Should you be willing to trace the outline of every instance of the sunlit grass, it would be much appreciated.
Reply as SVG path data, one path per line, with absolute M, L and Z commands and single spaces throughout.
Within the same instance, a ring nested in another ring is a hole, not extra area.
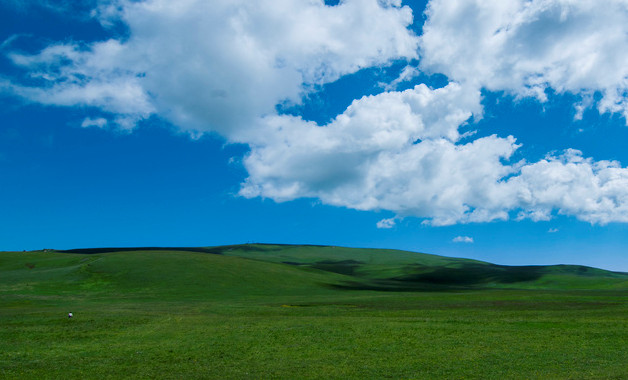
M 305 266 L 208 253 L 158 251 L 154 252 L 125 252 L 89 255 L 50 253 L 0 253 L 0 377 L 5 378 L 303 378 L 618 378 L 628 378 L 628 293 L 624 290 L 561 290 L 551 278 L 544 289 L 507 289 L 445 288 L 429 291 L 373 291 L 336 287 L 354 278 Z M 307 260 L 314 262 L 330 259 L 324 255 L 318 261 L 311 251 Z M 284 256 L 298 259 L 298 253 L 284 252 Z M 66 318 L 69 311 L 75 313 L 72 319 Z

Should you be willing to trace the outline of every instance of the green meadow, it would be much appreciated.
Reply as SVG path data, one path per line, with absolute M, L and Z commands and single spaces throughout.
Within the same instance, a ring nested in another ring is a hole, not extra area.
M 0 379 L 113 378 L 217 379 L 264 378 L 293 379 L 323 378 L 505 379 L 628 379 L 628 274 L 580 266 L 540 266 L 506 267 L 478 261 L 391 250 L 255 244 L 197 248 L 121 248 L 62 251 L 0 252 Z

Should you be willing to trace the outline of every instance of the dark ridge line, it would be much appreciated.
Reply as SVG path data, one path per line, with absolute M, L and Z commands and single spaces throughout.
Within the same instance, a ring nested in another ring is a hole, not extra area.
M 303 244 L 264 243 L 248 243 L 244 244 L 238 244 L 208 247 L 111 247 L 89 248 L 76 248 L 64 250 L 52 250 L 61 253 L 88 254 L 93 254 L 117 252 L 144 251 L 174 251 L 197 252 L 205 253 L 220 254 L 225 250 L 236 248 L 250 247 L 255 245 L 266 246 L 299 247 L 321 247 L 319 248 L 334 247 L 327 245 Z
M 298 244 L 276 243 L 258 243 L 252 242 L 254 243 L 250 243 L 235 245 L 230 245 L 232 246 L 253 245 L 274 246 L 299 247 L 340 247 L 338 246 L 328 245 L 306 244 Z
M 185 247 L 109 247 L 107 248 L 84 248 L 64 250 L 56 250 L 56 252 L 74 254 L 90 254 L 111 253 L 120 252 L 143 251 L 175 251 L 192 252 L 216 254 L 222 254 L 222 248 L 207 248 Z

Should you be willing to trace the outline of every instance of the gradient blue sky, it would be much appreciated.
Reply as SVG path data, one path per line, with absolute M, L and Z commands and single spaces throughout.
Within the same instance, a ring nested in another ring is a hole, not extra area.
M 0 2 L 0 250 L 118 246 L 203 246 L 252 242 L 310 244 L 392 248 L 477 259 L 503 264 L 581 264 L 628 272 L 628 124 L 628 2 L 505 1 L 490 2 L 345 0 L 339 3 L 308 1 L 182 1 L 81 1 Z

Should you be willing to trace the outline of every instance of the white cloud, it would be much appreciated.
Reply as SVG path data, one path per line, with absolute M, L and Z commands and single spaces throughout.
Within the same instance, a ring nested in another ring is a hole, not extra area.
M 105 118 L 94 118 L 96 119 L 89 118 L 85 118 L 81 124 L 81 127 L 93 127 L 102 128 L 106 126 L 108 122 Z
M 469 110 L 481 111 L 478 92 L 469 93 L 455 83 L 432 91 L 422 84 L 404 92 L 385 93 L 360 99 L 330 123 L 322 127 L 293 116 L 275 116 L 264 119 L 264 124 L 242 139 L 251 145 L 251 151 L 243 161 L 249 175 L 239 194 L 248 197 L 267 197 L 281 202 L 301 197 L 315 197 L 328 204 L 363 210 L 391 210 L 402 216 L 409 215 L 432 219 L 432 223 L 442 225 L 465 221 L 484 221 L 508 218 L 503 208 L 509 204 L 507 188 L 501 179 L 515 171 L 514 167 L 502 164 L 501 160 L 508 159 L 517 148 L 514 138 L 485 137 L 466 144 L 455 144 L 460 137 L 457 128 L 474 114 Z
M 13 83 L 9 86 L 15 94 L 40 103 L 65 106 L 84 105 L 98 107 L 107 112 L 122 115 L 128 126 L 154 112 L 184 129 L 194 131 L 216 131 L 228 137 L 236 130 L 250 128 L 258 117 L 274 113 L 276 104 L 286 100 L 298 102 L 307 88 L 336 80 L 341 76 L 374 65 L 384 65 L 394 59 L 417 58 L 418 39 L 406 28 L 412 21 L 411 9 L 393 3 L 374 0 L 348 0 L 335 7 L 324 6 L 323 1 L 277 0 L 251 1 L 244 0 L 186 1 L 149 0 L 142 2 L 122 0 L 111 6 L 103 6 L 96 13 L 106 25 L 118 18 L 127 24 L 131 34 L 126 41 L 110 40 L 85 46 L 78 44 L 54 44 L 35 55 L 12 54 L 13 63 L 27 70 L 41 85 L 36 87 Z
M 591 223 L 628 222 L 628 170 L 616 162 L 592 160 L 573 150 L 532 163 L 510 161 L 519 147 L 514 137 L 489 136 L 473 139 L 468 122 L 482 118 L 481 89 L 505 90 L 519 96 L 534 96 L 543 101 L 546 88 L 582 95 L 577 113 L 595 104 L 601 112 L 626 112 L 626 93 L 628 85 L 626 2 L 612 1 L 602 8 L 591 1 L 532 1 L 506 0 L 502 2 L 431 1 L 421 44 L 421 69 L 444 73 L 453 81 L 439 90 L 420 85 L 402 92 L 392 91 L 355 100 L 344 112 L 322 127 L 299 117 L 276 114 L 276 105 L 285 101 L 298 102 L 307 91 L 363 68 L 386 65 L 396 59 L 416 59 L 419 40 L 407 27 L 413 19 L 410 10 L 397 1 L 347 0 L 331 8 L 316 0 L 244 0 L 122 1 L 94 12 L 105 26 L 120 20 L 128 25 L 129 38 L 83 45 L 76 43 L 53 44 L 34 55 L 12 53 L 9 58 L 26 73 L 22 79 L 0 80 L 0 88 L 35 102 L 61 106 L 86 106 L 100 109 L 105 116 L 84 120 L 82 126 L 116 125 L 131 130 L 139 120 L 157 114 L 194 135 L 210 131 L 220 133 L 230 142 L 249 144 L 250 150 L 243 162 L 249 174 L 239 193 L 246 197 L 265 197 L 281 202 L 303 197 L 317 198 L 326 204 L 362 210 L 391 210 L 397 216 L 378 222 L 380 228 L 392 227 L 396 218 L 415 216 L 435 225 L 517 219 L 548 220 L 556 213 L 573 216 Z M 408 67 L 385 88 L 389 90 L 419 74 L 415 68 Z M 593 100 L 596 90 L 604 96 L 600 101 Z
M 454 238 L 451 240 L 455 243 L 473 243 L 474 241 L 475 240 L 471 237 L 465 236 L 458 236 Z
M 404 82 L 408 82 L 421 73 L 415 66 L 407 65 L 401 72 L 398 77 L 389 83 L 384 83 L 380 84 L 388 91 L 396 90 L 398 85 Z
M 547 232 L 550 233 L 555 233 L 559 232 L 559 229 L 557 228 L 549 228 Z
M 590 158 L 583 158 L 580 151 L 568 150 L 561 156 L 549 156 L 545 159 L 535 163 L 523 166 L 519 175 L 510 179 L 508 183 L 516 189 L 521 207 L 529 213 L 534 220 L 549 219 L 551 212 L 555 209 L 561 214 L 576 216 L 578 219 L 592 223 L 606 224 L 612 222 L 628 222 L 628 168 L 622 168 L 618 162 L 608 161 L 594 161 Z
M 495 91 L 507 91 L 518 96 L 531 96 L 543 101 L 546 97 L 545 90 L 550 88 L 560 93 L 569 92 L 582 96 L 582 102 L 577 110 L 576 118 L 581 117 L 583 107 L 596 105 L 600 112 L 622 113 L 628 119 L 628 0 L 611 0 L 602 2 L 594 0 L 509 0 L 495 1 L 433 0 L 428 4 L 427 19 L 421 39 L 421 68 L 444 74 L 452 79 L 477 88 L 483 87 Z M 599 102 L 592 102 L 592 95 L 597 92 L 603 95 Z
M 386 219 L 383 219 L 377 222 L 376 226 L 380 229 L 390 229 L 394 227 L 396 223 L 396 219 L 394 218 L 390 218 Z
M 580 152 L 572 150 L 531 163 L 508 161 L 519 147 L 513 137 L 503 138 L 491 136 L 476 139 L 467 143 L 460 143 L 457 127 L 473 114 L 481 111 L 479 96 L 454 83 L 433 91 L 422 85 L 403 92 L 386 93 L 357 100 L 343 113 L 327 125 L 321 126 L 290 116 L 276 116 L 265 118 L 262 124 L 242 140 L 250 142 L 251 150 L 243 162 L 249 174 L 239 193 L 246 197 L 265 197 L 281 202 L 303 197 L 317 198 L 327 204 L 362 210 L 391 210 L 401 217 L 410 216 L 425 218 L 428 223 L 436 225 L 516 219 L 549 220 L 556 213 L 573 216 L 591 223 L 628 222 L 628 170 L 616 162 L 594 160 L 582 157 Z
M 127 119 L 139 120 L 153 113 L 155 109 L 141 82 L 141 76 L 130 68 L 124 68 L 124 62 L 128 53 L 127 47 L 117 41 L 111 40 L 94 44 L 87 52 L 77 45 L 58 44 L 49 46 L 36 55 L 10 54 L 10 58 L 16 65 L 29 70 L 28 74 L 31 80 L 37 80 L 42 86 L 36 87 L 4 82 L 4 89 L 29 100 L 45 104 L 61 106 L 89 106 L 96 107 L 108 113 L 118 114 Z

